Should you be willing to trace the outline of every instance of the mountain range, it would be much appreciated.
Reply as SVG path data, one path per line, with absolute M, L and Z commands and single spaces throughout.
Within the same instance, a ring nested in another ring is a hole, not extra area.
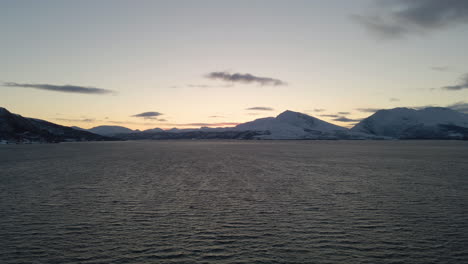
M 407 108 L 397 108 L 379 111 L 361 121 L 350 129 L 335 125 L 305 114 L 288 110 L 275 117 L 261 118 L 232 127 L 226 127 L 214 128 L 204 127 L 197 129 L 179 129 L 175 128 L 167 130 L 156 128 L 141 131 L 119 126 L 100 126 L 89 129 L 62 126 L 42 120 L 24 117 L 11 113 L 4 108 L 0 108 L 0 141 L 19 142 L 29 141 L 44 142 L 79 141 L 112 140 L 167 139 L 319 139 L 463 139 L 468 140 L 468 115 L 451 109 L 439 107 L 431 107 L 419 110 Z

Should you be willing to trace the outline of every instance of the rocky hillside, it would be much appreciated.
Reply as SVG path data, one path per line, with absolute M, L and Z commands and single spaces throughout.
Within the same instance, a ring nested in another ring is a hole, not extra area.
M 70 127 L 66 127 L 42 120 L 31 118 L 26 118 L 10 112 L 6 109 L 0 107 L 0 142 L 7 143 L 48 143 L 74 141 L 102 141 L 115 140 L 117 139 L 94 134 L 86 131 L 77 130 Z

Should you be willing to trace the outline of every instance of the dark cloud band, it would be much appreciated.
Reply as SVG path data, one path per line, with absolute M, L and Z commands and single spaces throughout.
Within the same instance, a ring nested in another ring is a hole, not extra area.
M 158 118 L 159 116 L 163 115 L 162 113 L 153 111 L 149 111 L 151 112 L 145 112 L 138 114 L 133 115 L 130 117 L 137 117 L 142 118 L 146 120 L 155 121 L 163 122 L 167 121 L 166 119 Z
M 253 111 L 273 111 L 274 109 L 270 107 L 264 107 L 258 106 L 260 107 L 254 107 L 246 108 L 246 110 Z
M 460 83 L 458 85 L 446 86 L 442 87 L 443 90 L 455 91 L 459 90 L 468 89 L 468 73 L 463 76 L 462 77 Z
M 145 112 L 138 114 L 132 115 L 132 117 L 155 117 L 163 115 L 162 113 L 150 111 L 151 112 Z
M 81 122 L 88 123 L 98 121 L 96 120 L 91 118 L 77 119 L 61 118 L 56 118 L 54 119 L 58 121 L 69 122 Z
M 332 114 L 331 114 L 323 114 L 318 116 L 325 117 L 336 118 L 340 116 Z
M 229 82 L 248 83 L 246 84 L 252 83 L 256 83 L 262 85 L 269 85 L 276 86 L 287 85 L 287 83 L 281 80 L 273 78 L 267 77 L 260 77 L 247 73 L 246 74 L 236 73 L 232 74 L 227 72 L 212 72 L 206 75 L 206 77 L 210 79 L 217 80 L 227 81 Z
M 220 123 L 187 123 L 177 124 L 173 124 L 171 125 L 176 125 L 184 127 L 213 127 L 230 126 L 234 126 L 240 124 L 236 122 L 222 122 Z
M 443 28 L 459 24 L 468 23 L 468 1 L 464 0 L 381 0 L 377 2 L 382 9 L 383 13 L 359 16 L 354 16 L 355 20 L 380 37 L 389 38 L 395 38 L 414 33 L 423 33 L 429 31 Z
M 115 93 L 114 91 L 100 88 L 91 87 L 87 87 L 71 85 L 62 85 L 40 84 L 25 84 L 12 82 L 8 82 L 3 84 L 3 86 L 9 87 L 13 87 L 30 88 L 44 90 L 60 92 L 72 93 L 91 94 L 110 94 Z

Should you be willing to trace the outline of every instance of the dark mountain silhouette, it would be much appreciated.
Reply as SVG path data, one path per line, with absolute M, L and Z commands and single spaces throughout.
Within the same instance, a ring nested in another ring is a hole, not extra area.
M 101 141 L 116 140 L 115 138 L 107 137 L 91 133 L 90 132 L 77 130 L 69 127 L 59 125 L 46 121 L 38 119 L 22 117 L 21 115 L 10 113 L 7 109 L 0 107 L 0 140 L 4 142 L 19 143 L 24 143 L 41 142 L 46 143 L 72 141 Z

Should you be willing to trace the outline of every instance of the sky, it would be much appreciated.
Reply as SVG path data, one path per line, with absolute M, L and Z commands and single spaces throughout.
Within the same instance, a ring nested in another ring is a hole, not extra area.
M 230 126 L 258 118 L 277 115 L 286 110 L 302 112 L 335 124 L 348 127 L 379 109 L 406 107 L 444 106 L 468 112 L 468 0 L 283 0 L 239 0 L 235 1 L 213 0 L 121 1 L 117 0 L 43 1 L 0 0 L 0 30 L 2 34 L 0 50 L 0 105 L 15 113 L 64 125 L 88 128 L 101 125 L 117 125 L 137 129 L 212 126 Z

